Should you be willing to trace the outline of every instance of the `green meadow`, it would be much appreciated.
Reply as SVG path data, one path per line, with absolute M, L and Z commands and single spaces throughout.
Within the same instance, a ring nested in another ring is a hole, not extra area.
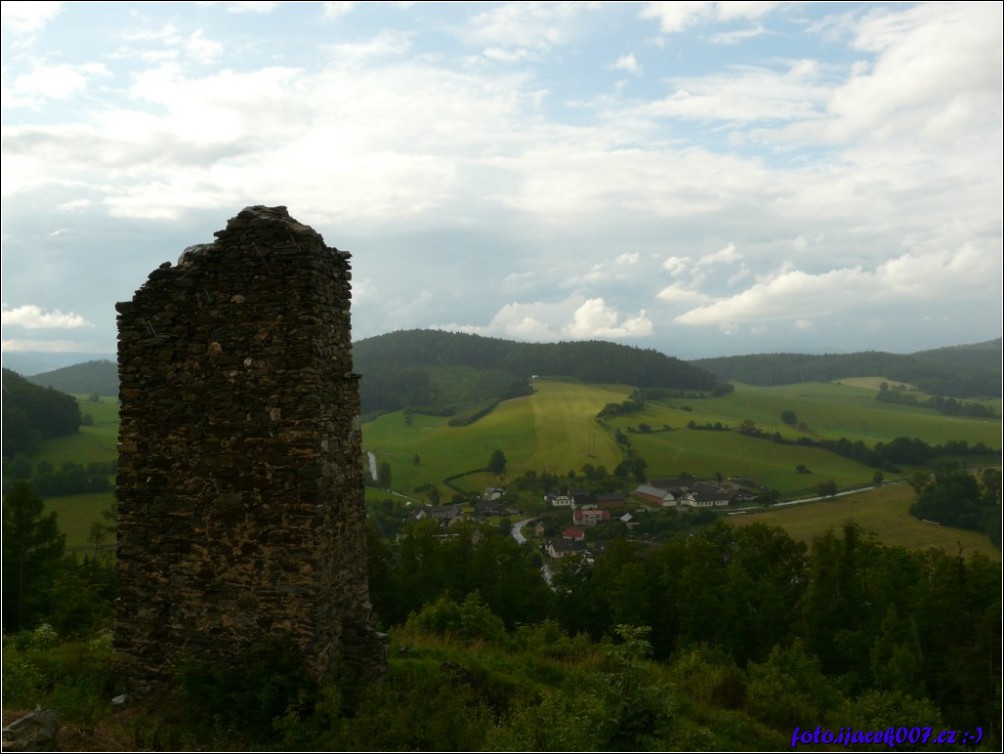
M 40 451 L 31 458 L 32 463 L 36 464 L 40 461 L 49 461 L 57 470 L 63 462 L 72 461 L 86 466 L 89 462 L 106 462 L 117 458 L 118 402 L 116 398 L 104 397 L 97 403 L 86 400 L 86 396 L 76 396 L 82 415 L 90 415 L 94 423 L 89 426 L 81 426 L 78 434 L 49 440 L 43 443 Z
M 749 437 L 733 432 L 679 429 L 667 432 L 629 434 L 633 447 L 648 463 L 647 475 L 653 479 L 677 477 L 685 472 L 701 479 L 713 478 L 718 474 L 728 477 L 740 476 L 753 479 L 786 495 L 812 491 L 822 482 L 832 479 L 842 488 L 870 483 L 875 470 L 820 448 L 777 444 L 768 440 Z M 795 469 L 800 464 L 809 468 L 812 474 L 800 474 Z
M 869 483 L 875 470 L 819 448 L 780 444 L 731 432 L 687 429 L 688 421 L 701 425 L 719 423 L 734 430 L 745 420 L 752 420 L 761 430 L 793 439 L 806 433 L 816 439 L 845 437 L 871 444 L 900 436 L 917 437 L 932 445 L 952 440 L 982 441 L 994 449 L 1001 446 L 1000 422 L 945 416 L 928 409 L 876 401 L 870 379 L 860 378 L 849 384 L 814 382 L 776 387 L 760 387 L 738 384 L 734 392 L 720 397 L 650 401 L 642 412 L 613 417 L 604 426 L 594 418 L 606 404 L 623 402 L 633 390 L 627 385 L 600 385 L 545 379 L 533 380 L 534 394 L 501 402 L 491 413 L 469 426 L 450 426 L 447 418 L 400 412 L 384 415 L 363 425 L 363 448 L 391 466 L 391 488 L 419 500 L 429 497 L 416 489 L 437 486 L 444 501 L 453 495 L 443 480 L 470 471 L 451 483 L 469 494 L 532 470 L 563 475 L 589 464 L 612 471 L 623 458 L 614 437 L 617 429 L 624 431 L 636 452 L 647 461 L 649 478 L 675 477 L 685 472 L 704 479 L 718 475 L 748 477 L 791 497 L 813 493 L 820 483 L 832 479 L 841 489 Z M 82 412 L 94 419 L 76 435 L 47 442 L 31 462 L 46 460 L 57 466 L 68 460 L 84 464 L 116 458 L 118 404 L 112 397 L 95 404 L 78 395 Z M 91 525 L 113 501 L 112 493 L 49 498 L 46 506 L 56 511 L 71 548 L 87 550 Z M 905 486 L 882 488 L 908 497 L 898 501 L 906 528 L 927 543 L 936 527 L 917 522 L 904 513 L 911 494 Z M 814 517 L 802 510 L 853 510 L 857 497 L 764 515 Z M 494 449 L 502 449 L 509 462 L 503 479 L 483 471 Z M 791 409 L 808 428 L 800 431 L 781 422 L 780 414 Z M 891 519 L 878 517 L 871 528 L 896 528 Z M 367 497 L 384 498 L 385 492 L 368 488 Z M 813 473 L 801 475 L 794 469 L 801 463 Z M 650 425 L 652 432 L 636 431 L 641 423 Z
M 533 454 L 520 464 L 516 464 L 514 471 L 532 470 L 565 473 L 570 469 L 580 469 L 586 462 L 596 466 L 604 465 L 610 472 L 621 462 L 621 455 L 614 437 L 597 423 L 594 417 L 607 403 L 623 401 L 632 390 L 624 386 L 600 386 L 542 380 L 534 381 L 534 394 L 530 399 L 533 416 L 536 442 Z
M 649 404 L 647 412 L 617 420 L 618 426 L 647 422 L 655 429 L 667 423 L 674 428 L 684 427 L 692 420 L 699 425 L 718 422 L 735 428 L 744 420 L 753 420 L 761 430 L 791 438 L 807 435 L 816 439 L 838 439 L 842 437 L 871 445 L 877 442 L 887 442 L 901 436 L 920 439 L 929 444 L 942 444 L 947 441 L 965 439 L 971 444 L 981 440 L 991 447 L 1000 448 L 1001 426 L 999 418 L 993 420 L 945 416 L 935 410 L 875 400 L 875 390 L 834 382 L 808 382 L 774 387 L 760 387 L 736 383 L 734 392 L 723 396 L 697 400 L 676 399 Z M 784 410 L 794 410 L 799 422 L 807 425 L 807 432 L 785 425 L 779 417 Z M 993 407 L 1000 417 L 1000 400 L 982 402 Z
M 502 402 L 494 411 L 471 425 L 461 427 L 449 426 L 447 418 L 413 414 L 409 423 L 403 411 L 388 414 L 364 425 L 364 447 L 377 456 L 378 463 L 387 462 L 392 466 L 392 487 L 406 491 L 428 484 L 440 485 L 443 479 L 456 474 L 485 468 L 494 449 L 502 449 L 508 461 L 507 476 L 515 476 L 531 469 L 563 474 L 584 464 L 604 465 L 611 470 L 620 462 L 621 457 L 614 437 L 595 421 L 595 416 L 606 403 L 624 400 L 632 389 L 625 386 L 598 386 L 538 379 L 534 381 L 534 394 Z M 475 491 L 499 481 L 490 474 L 482 473 L 459 478 L 454 483 L 466 490 Z
M 83 554 L 94 551 L 95 544 L 91 539 L 91 527 L 96 522 L 105 522 L 102 516 L 103 512 L 112 508 L 115 503 L 115 492 L 103 492 L 47 498 L 44 502 L 46 513 L 55 511 L 60 531 L 65 535 L 67 550 Z M 114 543 L 114 537 L 110 534 L 103 544 L 108 545 Z
M 896 484 L 816 503 L 771 509 L 742 515 L 728 516 L 726 520 L 733 525 L 747 525 L 758 522 L 783 528 L 792 538 L 808 543 L 832 528 L 836 533 L 848 522 L 856 523 L 866 530 L 875 532 L 884 544 L 915 550 L 940 548 L 949 553 L 969 554 L 977 551 L 995 561 L 1001 561 L 1001 552 L 997 550 L 986 536 L 981 533 L 925 523 L 908 514 L 908 510 L 914 499 L 913 490 L 906 484 Z

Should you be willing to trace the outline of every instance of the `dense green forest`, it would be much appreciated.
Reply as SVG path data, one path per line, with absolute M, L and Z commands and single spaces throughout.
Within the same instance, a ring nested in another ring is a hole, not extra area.
M 2 372 L 2 443 L 4 459 L 34 452 L 43 440 L 74 434 L 79 430 L 82 419 L 78 404 L 73 397 L 52 389 L 37 386 L 11 370 L 4 368 Z
M 969 471 L 950 464 L 944 464 L 933 474 L 919 472 L 912 477 L 911 483 L 917 494 L 917 499 L 910 511 L 916 517 L 952 527 L 984 531 L 999 548 L 1001 541 L 1001 474 L 999 469 L 985 468 L 978 479 Z
M 551 343 L 524 343 L 472 335 L 431 330 L 396 331 L 354 343 L 354 367 L 363 377 L 360 390 L 364 413 L 392 411 L 407 407 L 450 413 L 467 404 L 494 401 L 529 393 L 529 379 L 534 375 L 571 378 L 585 382 L 630 384 L 639 387 L 661 387 L 697 391 L 711 391 L 717 382 L 709 372 L 651 349 L 642 349 L 598 341 Z
M 748 355 L 703 359 L 691 363 L 712 372 L 719 380 L 732 380 L 758 385 L 780 385 L 815 380 L 827 381 L 851 377 L 881 375 L 889 379 L 910 383 L 929 393 L 959 397 L 993 396 L 1001 393 L 1001 339 L 979 344 L 938 349 L 906 355 L 870 351 L 847 354 L 816 355 L 785 353 Z
M 562 560 L 549 587 L 541 578 L 537 553 L 512 541 L 505 526 L 464 524 L 446 536 L 429 520 L 407 525 L 399 538 L 384 538 L 371 526 L 369 549 L 370 588 L 378 622 L 391 636 L 388 674 L 375 682 L 346 677 L 321 687 L 302 672 L 292 654 L 279 645 L 261 646 L 242 667 L 183 667 L 164 696 L 112 714 L 107 701 L 119 692 L 106 632 L 111 595 L 100 568 L 62 560 L 41 508 L 21 491 L 4 499 L 5 543 L 12 506 L 21 509 L 20 538 L 34 531 L 33 569 L 56 574 L 89 596 L 90 612 L 69 616 L 63 590 L 32 606 L 30 630 L 4 635 L 4 707 L 52 706 L 89 735 L 72 739 L 77 748 L 236 750 L 788 750 L 795 729 L 910 730 L 916 726 L 982 733 L 981 751 L 1000 747 L 1001 577 L 999 566 L 983 558 L 885 547 L 853 525 L 818 538 L 810 548 L 769 526 L 730 527 L 722 523 L 687 530 L 658 546 L 617 539 L 592 562 Z M 5 617 L 8 609 L 8 563 L 4 563 Z

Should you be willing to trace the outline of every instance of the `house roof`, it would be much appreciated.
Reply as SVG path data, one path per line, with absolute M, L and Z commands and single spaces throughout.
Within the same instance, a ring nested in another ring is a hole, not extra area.
M 661 499 L 665 497 L 669 492 L 665 489 L 650 485 L 639 485 L 635 491 L 636 494 L 654 497 Z
M 549 547 L 556 552 L 578 552 L 583 551 L 587 548 L 585 542 L 568 539 L 558 539 L 549 541 Z

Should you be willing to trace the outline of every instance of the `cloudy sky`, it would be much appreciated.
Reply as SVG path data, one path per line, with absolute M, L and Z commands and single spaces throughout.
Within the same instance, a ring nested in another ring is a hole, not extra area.
M 907 351 L 997 338 L 1002 332 L 1002 3 L 573 2 L 551 3 L 4 2 L 2 8 L 2 291 L 4 351 L 115 352 L 115 301 L 128 300 L 150 271 L 191 244 L 205 242 L 246 204 L 280 205 L 354 257 L 354 338 L 418 326 L 535 341 L 600 338 L 653 348 L 685 358 L 769 351 Z

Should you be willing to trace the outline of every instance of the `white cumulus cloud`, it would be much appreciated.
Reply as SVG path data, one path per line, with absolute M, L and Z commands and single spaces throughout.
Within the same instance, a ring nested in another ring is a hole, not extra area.
M 634 75 L 641 75 L 642 68 L 633 53 L 619 57 L 612 66 L 616 70 L 622 70 Z
M 620 339 L 644 337 L 653 334 L 653 325 L 644 308 L 635 315 L 623 315 L 599 297 L 586 299 L 577 294 L 558 302 L 514 302 L 504 305 L 486 326 L 467 324 L 433 325 L 436 329 L 543 342 L 570 339 L 574 340 L 611 338 Z
M 73 313 L 65 313 L 58 309 L 47 311 L 36 305 L 29 304 L 10 309 L 5 306 L 2 312 L 2 324 L 6 326 L 19 326 L 28 329 L 73 329 L 92 325 L 81 315 Z
M 323 16 L 325 20 L 332 20 L 346 15 L 351 12 L 355 3 L 346 1 L 338 1 L 334 2 L 323 2 Z
M 59 14 L 63 3 L 59 2 L 4 2 L 1 7 L 0 16 L 5 26 L 22 35 L 36 33 L 42 30 L 46 24 Z
M 966 244 L 956 249 L 927 254 L 908 253 L 880 264 L 872 271 L 859 266 L 834 269 L 818 273 L 810 273 L 785 265 L 774 275 L 765 277 L 741 293 L 702 304 L 675 317 L 678 324 L 718 327 L 733 332 L 738 325 L 776 320 L 792 320 L 800 330 L 811 318 L 861 310 L 896 302 L 943 298 L 953 290 L 958 298 L 965 298 L 977 290 L 999 286 L 1000 262 L 995 252 Z
M 603 298 L 594 298 L 586 301 L 575 311 L 572 322 L 563 329 L 565 333 L 576 339 L 601 338 L 625 338 L 642 337 L 652 334 L 653 326 L 644 309 L 632 317 L 622 317 L 616 310 L 605 303 Z
M 642 17 L 658 19 L 662 32 L 671 33 L 680 32 L 688 27 L 705 22 L 726 22 L 738 20 L 754 20 L 764 16 L 781 4 L 780 2 L 760 2 L 753 0 L 738 2 L 698 2 L 685 0 L 666 2 L 650 2 L 642 13 Z

